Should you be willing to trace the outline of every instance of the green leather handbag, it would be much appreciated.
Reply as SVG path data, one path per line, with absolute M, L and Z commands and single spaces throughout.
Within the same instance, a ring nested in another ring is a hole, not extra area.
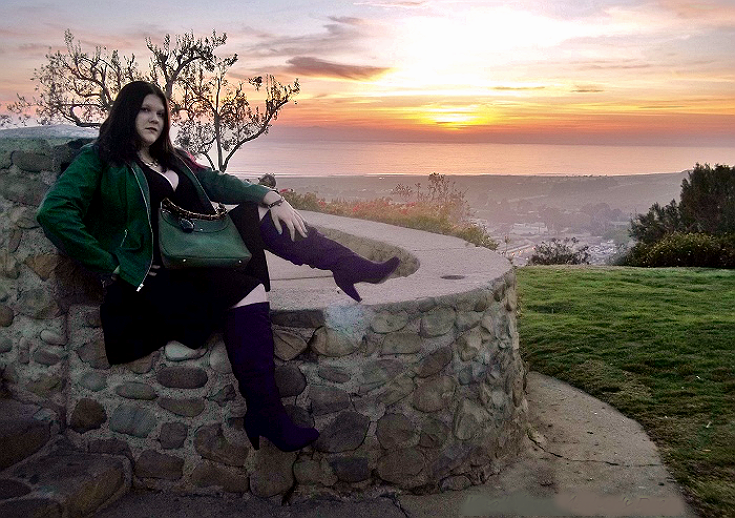
M 204 214 L 192 212 L 177 206 L 166 197 L 161 204 L 158 217 L 159 246 L 164 267 L 172 269 L 195 268 L 240 268 L 246 266 L 252 256 L 242 239 L 238 230 L 222 204 L 218 205 L 216 214 Z

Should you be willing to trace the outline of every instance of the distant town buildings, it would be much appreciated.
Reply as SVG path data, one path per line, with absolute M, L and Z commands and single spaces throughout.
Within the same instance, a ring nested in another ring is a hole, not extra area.
M 497 249 L 517 265 L 524 265 L 537 245 L 552 239 L 576 238 L 580 247 L 586 245 L 592 264 L 606 264 L 613 260 L 631 241 L 628 231 L 631 221 L 638 213 L 646 211 L 653 203 L 667 204 L 679 194 L 683 173 L 619 176 L 452 176 L 451 180 L 463 194 L 471 209 L 472 220 L 486 228 L 488 232 L 499 244 Z M 298 192 L 312 192 L 327 200 L 367 200 L 379 198 L 392 198 L 396 202 L 407 201 L 391 194 L 397 184 L 414 185 L 418 182 L 426 183 L 425 177 L 406 175 L 376 177 L 339 177 L 279 179 L 279 187 L 291 188 Z

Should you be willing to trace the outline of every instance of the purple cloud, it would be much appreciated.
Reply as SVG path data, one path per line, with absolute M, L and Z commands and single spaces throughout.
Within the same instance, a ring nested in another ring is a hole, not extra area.
M 284 71 L 299 76 L 325 77 L 354 80 L 367 80 L 382 75 L 391 69 L 391 68 L 360 65 L 353 65 L 337 63 L 306 56 L 300 56 L 287 60 L 288 66 Z

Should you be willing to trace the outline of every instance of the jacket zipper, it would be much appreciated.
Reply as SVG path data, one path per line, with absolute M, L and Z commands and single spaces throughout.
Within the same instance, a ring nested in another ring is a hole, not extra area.
M 153 229 L 151 219 L 151 212 L 142 186 L 137 176 L 133 170 L 134 176 L 143 196 L 144 203 L 146 207 L 147 219 L 149 224 L 149 228 L 151 232 L 151 237 L 153 240 Z M 143 288 L 145 280 L 152 266 L 154 255 L 153 247 L 151 245 L 151 258 L 147 269 L 144 277 L 140 285 L 137 287 L 136 292 L 138 292 Z
M 121 248 L 125 241 L 127 237 L 128 233 L 128 228 L 124 229 L 124 234 L 123 238 L 118 246 L 118 248 Z

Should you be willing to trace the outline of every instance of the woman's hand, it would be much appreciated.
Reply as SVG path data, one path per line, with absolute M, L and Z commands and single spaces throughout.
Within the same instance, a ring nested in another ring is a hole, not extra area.
M 272 217 L 275 228 L 281 234 L 283 230 L 282 223 L 288 228 L 292 241 L 296 240 L 296 231 L 303 237 L 307 237 L 307 232 L 306 223 L 302 216 L 284 199 L 280 204 L 273 206 L 269 209 L 270 215 Z

